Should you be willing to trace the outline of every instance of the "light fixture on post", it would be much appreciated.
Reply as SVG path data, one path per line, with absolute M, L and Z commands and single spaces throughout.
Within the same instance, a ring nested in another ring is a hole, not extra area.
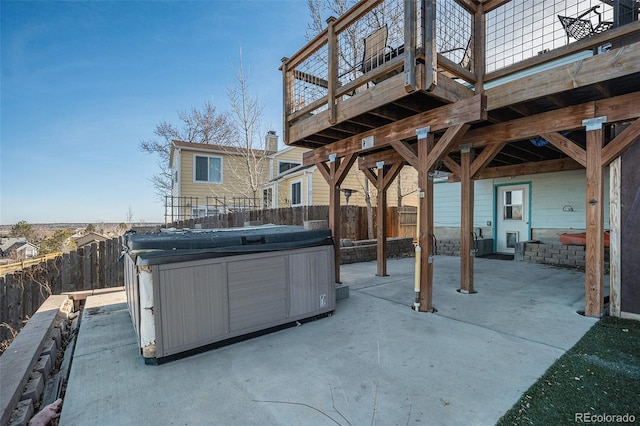
M 346 202 L 346 205 L 348 205 L 349 199 L 353 193 L 358 192 L 358 191 L 353 189 L 347 188 L 340 189 L 344 194 Z

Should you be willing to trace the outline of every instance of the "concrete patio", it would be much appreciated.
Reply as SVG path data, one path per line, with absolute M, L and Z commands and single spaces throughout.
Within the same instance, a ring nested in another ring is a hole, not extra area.
M 413 258 L 389 260 L 387 277 L 375 277 L 376 262 L 343 265 L 342 279 L 350 288 L 350 298 L 339 301 L 333 316 L 157 366 L 146 365 L 138 352 L 135 334 L 125 303 L 124 292 L 87 298 L 62 411 L 61 425 L 107 424 L 122 425 L 152 424 L 165 425 L 235 424 L 252 425 L 394 424 L 493 425 L 535 380 L 597 321 L 575 313 L 584 307 L 584 272 L 511 261 L 475 259 L 476 295 L 456 293 L 459 284 L 459 257 L 435 257 L 434 314 L 417 313 L 408 308 L 413 300 Z

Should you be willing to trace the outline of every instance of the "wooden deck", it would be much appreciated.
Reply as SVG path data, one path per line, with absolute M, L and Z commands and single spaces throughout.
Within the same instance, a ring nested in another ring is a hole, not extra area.
M 317 165 L 333 191 L 332 201 L 339 206 L 339 186 L 344 173 L 359 159 L 359 167 L 382 193 L 402 166 L 409 165 L 419 170 L 419 189 L 425 193 L 421 216 L 422 275 L 421 310 L 431 310 L 429 246 L 433 225 L 431 181 L 428 176 L 436 169 L 450 173 L 450 179 L 462 181 L 462 235 L 469 235 L 473 210 L 473 180 L 583 168 L 587 168 L 587 243 L 586 311 L 596 317 L 602 312 L 603 277 L 603 169 L 640 138 L 640 29 L 638 2 L 588 0 L 571 3 L 497 0 L 404 1 L 394 0 L 363 0 L 342 17 L 328 20 L 328 28 L 292 57 L 283 59 L 284 135 L 286 144 L 314 148 L 303 157 L 305 166 Z M 602 14 L 589 17 L 594 25 L 606 19 L 609 30 L 576 40 L 569 37 L 558 20 L 560 16 L 575 16 L 592 9 Z M 384 24 L 389 36 L 384 46 L 371 55 L 361 42 Z M 473 292 L 473 267 L 463 249 L 471 242 L 463 240 L 461 291 Z M 380 244 L 379 269 L 384 274 L 384 244 Z M 367 66 L 363 61 L 370 56 L 376 60 Z

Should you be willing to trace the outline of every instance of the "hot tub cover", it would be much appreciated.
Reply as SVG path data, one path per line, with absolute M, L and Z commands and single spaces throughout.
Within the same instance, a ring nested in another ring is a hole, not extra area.
M 271 251 L 288 250 L 299 248 L 333 244 L 330 229 L 307 230 L 299 226 L 266 225 L 257 227 L 219 229 L 205 230 L 176 230 L 154 234 L 127 234 L 125 241 L 127 252 L 136 257 L 136 265 L 153 265 L 180 262 L 218 257 Z

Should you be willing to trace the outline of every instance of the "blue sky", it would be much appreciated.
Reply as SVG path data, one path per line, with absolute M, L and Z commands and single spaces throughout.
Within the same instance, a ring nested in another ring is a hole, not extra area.
M 211 101 L 220 112 L 229 110 L 226 90 L 233 85 L 241 47 L 252 93 L 265 104 L 262 127 L 282 134 L 282 97 L 280 63 L 282 56 L 290 56 L 305 44 L 305 30 L 309 20 L 306 0 L 163 1 L 1 1 L 0 224 L 13 224 L 22 219 L 32 223 L 71 222 L 124 222 L 131 207 L 134 221 L 163 222 L 163 209 L 148 179 L 158 170 L 155 158 L 138 150 L 139 140 L 153 138 L 156 124 L 166 121 L 179 125 L 177 111 L 202 106 L 205 101 Z

